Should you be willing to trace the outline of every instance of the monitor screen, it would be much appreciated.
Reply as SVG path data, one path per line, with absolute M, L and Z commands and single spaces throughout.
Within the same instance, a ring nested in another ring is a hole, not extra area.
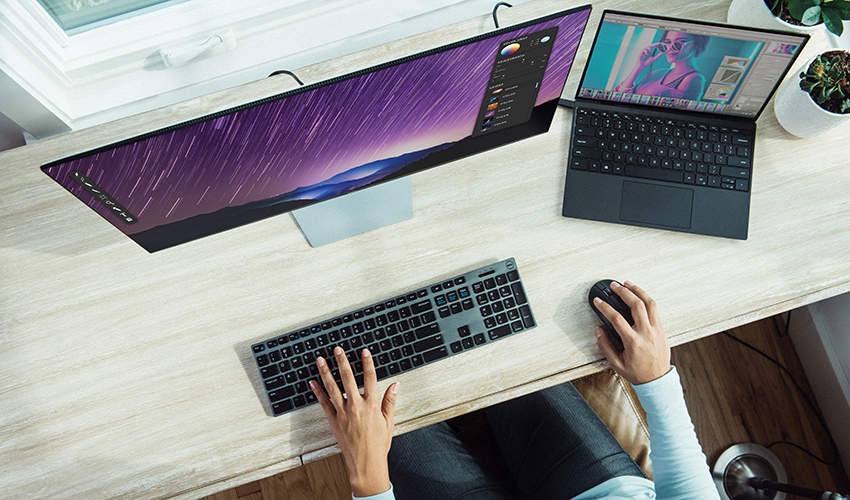
M 41 166 L 43 171 L 145 249 L 152 252 L 341 195 L 547 131 L 553 117 L 590 12 L 588 5 L 458 42 L 171 127 Z
M 808 39 L 807 35 L 611 11 L 605 11 L 578 92 L 578 97 L 600 100 L 632 103 L 752 118 L 757 117 Z

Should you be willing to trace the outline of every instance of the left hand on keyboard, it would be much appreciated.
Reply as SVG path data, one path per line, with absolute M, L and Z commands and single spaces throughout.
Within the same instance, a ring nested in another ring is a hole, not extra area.
M 398 383 L 391 384 L 382 397 L 378 392 L 376 371 L 371 354 L 365 348 L 361 353 L 364 381 L 364 394 L 360 394 L 354 374 L 342 348 L 336 347 L 334 352 L 345 394 L 338 387 L 326 361 L 321 357 L 316 362 L 326 391 L 315 381 L 311 381 L 310 386 L 324 411 L 343 454 L 349 475 L 350 485 L 355 496 L 364 497 L 382 493 L 390 489 L 387 457 L 390 447 L 394 423 L 394 407 L 398 390 Z

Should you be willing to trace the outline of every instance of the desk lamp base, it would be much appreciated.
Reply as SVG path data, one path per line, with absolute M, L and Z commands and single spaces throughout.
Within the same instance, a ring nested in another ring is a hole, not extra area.
M 773 482 L 783 483 L 787 482 L 787 474 L 779 459 L 768 449 L 757 444 L 744 444 L 734 445 L 724 451 L 717 460 L 712 470 L 714 481 L 722 500 L 784 500 L 787 493 L 772 491 L 768 491 L 753 487 L 749 481 L 754 478 L 763 478 Z

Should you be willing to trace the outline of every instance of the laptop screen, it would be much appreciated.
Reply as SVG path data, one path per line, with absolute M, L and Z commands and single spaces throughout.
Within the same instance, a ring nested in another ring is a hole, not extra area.
M 576 97 L 753 118 L 758 116 L 807 41 L 809 35 L 757 29 L 605 10 Z

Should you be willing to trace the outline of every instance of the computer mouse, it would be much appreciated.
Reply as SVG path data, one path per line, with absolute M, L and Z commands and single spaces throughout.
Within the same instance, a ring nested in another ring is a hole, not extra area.
M 621 351 L 623 350 L 622 340 L 611 323 L 596 307 L 593 302 L 597 297 L 608 304 L 625 318 L 628 323 L 633 326 L 634 322 L 630 307 L 615 293 L 611 290 L 610 285 L 615 280 L 601 280 L 594 284 L 589 291 L 588 298 L 591 307 L 604 324 L 609 335 L 609 338 L 617 349 Z

